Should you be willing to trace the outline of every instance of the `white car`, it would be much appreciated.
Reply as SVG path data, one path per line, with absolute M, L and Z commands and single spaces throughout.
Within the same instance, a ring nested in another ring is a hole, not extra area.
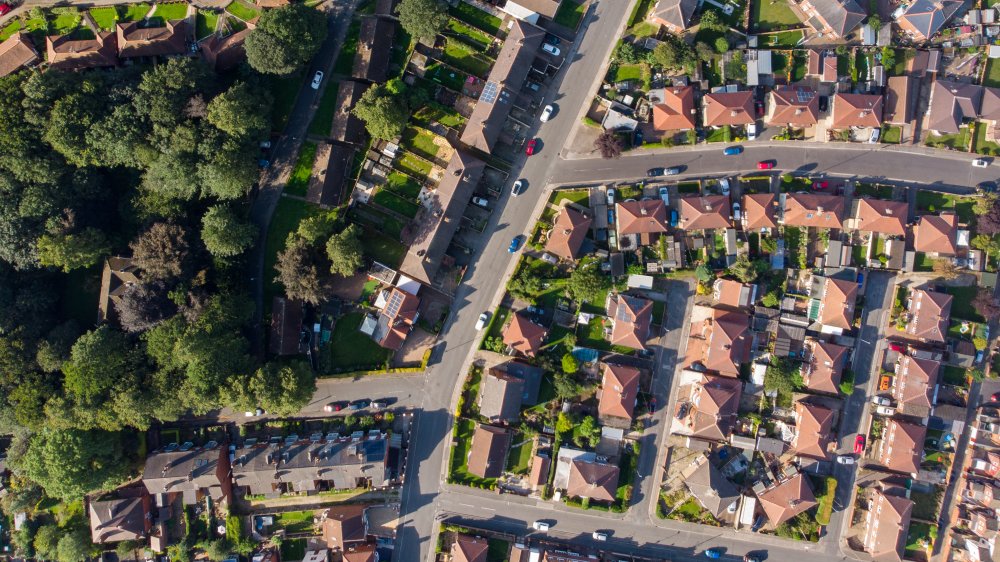
M 554 45 L 548 43 L 544 43 L 542 46 L 543 51 L 553 56 L 559 56 L 561 52 L 559 48 Z
M 889 406 L 891 403 L 889 397 L 876 395 L 872 397 L 872 403 L 877 406 Z
M 719 183 L 722 195 L 728 196 L 730 193 L 730 184 L 728 178 L 723 178 L 719 180 Z
M 658 191 L 659 196 L 663 201 L 665 205 L 669 205 L 669 193 L 668 188 L 664 187 L 660 187 Z
M 547 522 L 541 521 L 535 521 L 532 526 L 536 530 L 540 531 L 545 532 L 549 530 L 550 526 Z
M 855 464 L 856 460 L 853 456 L 845 455 L 838 455 L 837 458 L 837 463 L 847 465 L 851 465 Z
M 615 204 L 615 200 L 616 192 L 614 188 L 608 188 L 606 191 L 607 202 L 608 206 L 612 206 Z
M 604 533 L 598 532 L 596 531 L 592 533 L 592 538 L 596 541 L 607 541 L 608 536 Z
M 512 186 L 511 192 L 512 196 L 516 196 L 520 195 L 523 191 L 524 183 L 523 185 L 523 180 L 516 180 Z
M 553 113 L 554 109 L 552 105 L 547 105 L 543 110 L 540 116 L 540 121 L 543 123 L 548 122 L 551 117 Z
M 888 406 L 876 406 L 876 414 L 884 416 L 893 416 L 895 413 L 895 408 Z
M 873 144 L 877 143 L 879 139 L 880 135 L 880 129 L 876 128 L 872 130 L 872 132 L 870 137 L 868 143 Z
M 489 318 L 489 312 L 483 312 L 478 318 L 475 328 L 478 331 L 482 330 L 485 326 Z
M 972 165 L 975 167 L 980 168 L 985 168 L 989 166 L 989 162 L 986 159 L 982 158 L 977 158 L 972 161 Z
M 488 208 L 489 204 L 487 199 L 480 197 L 473 197 L 472 199 L 472 203 L 483 208 Z
M 733 203 L 732 206 L 733 220 L 737 221 L 741 221 L 741 208 L 739 203 Z
M 321 71 L 316 71 L 312 80 L 311 85 L 312 89 L 318 90 L 321 84 L 325 74 Z
M 751 141 L 756 139 L 757 135 L 757 127 L 756 123 L 751 123 L 747 128 L 747 139 Z

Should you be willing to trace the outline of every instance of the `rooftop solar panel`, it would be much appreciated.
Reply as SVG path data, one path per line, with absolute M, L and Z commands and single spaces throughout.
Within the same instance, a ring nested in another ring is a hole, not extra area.
M 500 87 L 498 83 L 493 81 L 488 81 L 485 86 L 481 94 L 480 100 L 491 104 L 495 102 L 500 90 Z

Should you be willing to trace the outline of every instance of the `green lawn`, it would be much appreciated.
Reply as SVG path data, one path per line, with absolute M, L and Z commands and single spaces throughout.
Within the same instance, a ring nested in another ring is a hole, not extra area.
M 120 13 L 119 21 L 124 22 L 130 22 L 139 21 L 145 18 L 151 7 L 148 3 L 140 3 L 138 4 L 128 4 L 122 7 L 124 13 Z
M 372 259 L 392 268 L 396 268 L 401 264 L 406 253 L 407 248 L 395 239 L 392 238 L 372 229 L 366 229 L 366 233 L 362 241 L 365 255 Z
M 76 13 L 64 13 L 62 14 L 58 14 L 50 23 L 49 30 L 51 35 L 64 35 L 70 33 L 78 27 L 82 19 L 80 15 Z
M 855 185 L 854 195 L 857 196 L 871 197 L 888 200 L 892 198 L 892 186 L 867 183 L 859 183 Z
M 936 520 L 943 491 L 940 487 L 936 487 L 930 492 L 925 492 L 911 491 L 910 498 L 915 504 L 913 509 L 912 516 L 917 519 Z
M 974 198 L 948 194 L 944 193 L 925 190 L 921 190 L 917 192 L 916 198 L 917 210 L 920 211 L 939 212 L 945 210 L 953 210 L 958 216 L 961 223 L 972 224 L 975 219 L 975 215 L 973 207 L 975 202 Z
M 974 153 L 992 156 L 1000 156 L 1000 144 L 986 140 L 987 125 L 983 123 L 975 123 L 975 135 L 973 138 L 973 143 L 972 148 Z
M 773 73 L 783 75 L 787 72 L 788 62 L 788 56 L 780 52 L 774 52 L 772 55 L 772 67 Z
M 495 479 L 482 479 L 473 475 L 468 472 L 467 462 L 468 454 L 475 428 L 475 421 L 461 418 L 456 420 L 454 428 L 454 435 L 448 480 L 454 483 L 480 487 L 492 487 L 495 483 Z
M 7 25 L 0 29 L 0 41 L 4 41 L 21 29 L 21 24 L 19 20 L 15 20 L 8 23 Z
M 751 16 L 754 28 L 759 31 L 775 31 L 791 27 L 800 25 L 801 23 L 789 6 L 787 0 L 754 0 L 752 7 L 752 12 Z
M 648 15 L 649 12 L 655 3 L 655 0 L 638 0 L 635 5 L 629 19 L 628 27 L 632 27 L 637 25 L 644 21 Z
M 287 123 L 288 119 L 296 100 L 302 81 L 304 71 L 300 71 L 288 76 L 269 75 L 267 78 L 274 101 L 272 109 L 272 126 L 275 131 L 282 131 Z M 234 22 L 231 17 L 228 22 Z
M 421 185 L 412 178 L 401 173 L 392 171 L 386 179 L 385 188 L 390 190 L 408 200 L 416 201 L 421 189 Z
M 461 128 L 467 120 L 463 116 L 453 109 L 433 101 L 431 101 L 416 112 L 413 117 L 414 121 L 424 125 L 428 125 L 436 122 L 444 126 L 454 128 Z
M 641 80 L 643 73 L 641 64 L 624 64 L 618 66 L 615 70 L 613 80 L 616 82 L 622 82 L 628 80 Z
M 585 11 L 585 3 L 572 0 L 563 0 L 558 9 L 555 15 L 554 22 L 571 29 L 575 30 L 583 16 Z
M 305 555 L 307 544 L 307 539 L 287 539 L 282 541 L 280 548 L 280 555 L 282 560 L 287 560 L 294 561 L 303 559 Z
M 418 205 L 402 198 L 398 195 L 387 189 L 379 189 L 372 198 L 372 202 L 382 207 L 410 218 L 414 218 L 419 210 Z
M 611 344 L 608 340 L 604 338 L 604 327 L 605 319 L 602 317 L 596 317 L 587 324 L 579 324 L 577 328 L 577 345 L 584 347 L 607 351 L 611 349 Z
M 468 76 L 467 74 L 453 69 L 441 63 L 436 62 L 429 65 L 426 70 L 425 76 L 429 79 L 457 92 L 462 92 L 464 84 Z
M 452 16 L 460 20 L 495 36 L 499 31 L 502 23 L 501 19 L 496 17 L 465 2 L 459 2 L 457 6 L 452 7 L 449 11 Z
M 923 252 L 918 252 L 915 254 L 914 269 L 915 272 L 929 272 L 933 271 L 933 266 L 934 260 L 930 258 Z
M 967 376 L 966 370 L 963 368 L 947 365 L 943 367 L 943 380 L 946 384 L 958 386 L 963 386 L 966 384 Z
M 533 440 L 524 436 L 523 434 L 518 433 L 513 437 L 511 449 L 508 458 L 507 470 L 519 474 L 527 474 L 530 468 L 533 446 Z
M 925 144 L 934 148 L 944 147 L 967 152 L 969 144 L 969 127 L 961 127 L 960 132 L 955 134 L 937 135 L 930 134 L 926 137 Z
M 731 127 L 727 125 L 726 126 L 710 129 L 706 139 L 707 143 L 720 142 L 730 142 L 732 137 L 731 132 Z
M 983 82 L 983 86 L 994 87 L 1000 87 L 1000 62 L 996 59 L 987 59 L 986 67 Z
M 285 188 L 285 191 L 292 195 L 305 196 L 308 190 L 308 186 L 316 156 L 317 144 L 306 140 L 301 147 L 296 164 L 292 171 Z
M 440 147 L 435 143 L 436 135 L 430 131 L 413 127 L 409 127 L 403 131 L 401 138 L 401 144 L 406 150 L 411 151 L 427 159 L 432 159 L 437 156 Z
M 211 10 L 199 9 L 196 18 L 196 32 L 198 40 L 200 40 L 210 35 L 216 31 L 219 17 L 218 13 Z
M 304 201 L 287 197 L 281 197 L 278 203 L 268 229 L 265 250 L 264 284 L 265 288 L 265 306 L 269 307 L 273 296 L 283 294 L 282 286 L 275 279 L 276 274 L 275 267 L 277 260 L 277 254 L 284 249 L 288 234 L 296 230 L 300 222 L 305 218 L 316 215 L 322 212 L 320 208 Z
M 931 524 L 916 522 L 911 522 L 908 530 L 904 555 L 908 560 L 914 555 L 910 553 L 916 553 L 921 559 L 926 556 L 926 549 L 921 545 L 925 542 L 928 544 L 933 544 L 933 537 L 936 536 L 936 526 Z
M 556 190 L 553 194 L 550 200 L 551 203 L 558 206 L 563 200 L 568 200 L 574 203 L 585 207 L 589 207 L 589 191 L 585 189 L 583 190 Z
M 507 561 L 510 548 L 510 542 L 496 538 L 488 538 L 487 562 L 505 562 Z
M 118 14 L 115 7 L 108 6 L 106 7 L 98 7 L 90 9 L 89 13 L 91 17 L 100 29 L 104 31 L 109 31 L 113 29 L 118 18 Z
M 315 136 L 327 137 L 331 134 L 332 121 L 337 108 L 336 106 L 339 87 L 339 82 L 329 81 L 327 85 L 309 127 L 308 133 Z
M 166 21 L 170 21 L 184 19 L 187 15 L 187 11 L 189 4 L 185 2 L 174 2 L 172 3 L 164 3 L 158 4 L 154 13 L 154 17 L 159 17 Z
M 642 21 L 628 29 L 628 34 L 632 35 L 638 39 L 654 36 L 659 32 L 660 26 L 651 22 L 646 21 Z
M 449 37 L 446 41 L 442 56 L 442 61 L 460 70 L 464 71 L 482 78 L 486 78 L 493 64 L 491 60 L 477 52 L 466 44 L 456 39 Z
M 260 16 L 260 11 L 254 7 L 247 4 L 240 0 L 235 0 L 226 7 L 226 11 L 236 17 L 246 21 L 251 21 Z
M 771 34 L 761 37 L 765 45 L 780 47 L 796 47 L 803 36 L 803 30 L 790 30 Z
M 979 289 L 975 285 L 968 287 L 946 287 L 945 291 L 953 296 L 951 315 L 952 319 L 967 320 L 975 322 L 985 322 L 985 318 L 974 308 L 972 302 Z
M 289 533 L 302 533 L 309 532 L 314 530 L 313 519 L 313 511 L 295 511 L 281 513 L 276 516 L 275 525 L 278 528 L 284 529 Z
M 360 20 L 353 20 L 350 25 L 333 68 L 333 72 L 337 74 L 348 75 L 352 73 L 354 61 L 358 49 L 360 30 Z
M 901 143 L 902 128 L 898 126 L 887 125 L 883 125 L 881 136 L 882 143 L 897 144 Z
M 511 312 L 511 309 L 506 307 L 500 306 L 494 313 L 491 318 L 484 337 L 483 341 L 490 338 L 497 337 L 502 337 L 502 330 Z
M 698 194 L 701 190 L 701 186 L 699 182 L 695 181 L 696 182 L 682 182 L 677 185 L 678 193 L 683 194 Z
M 492 43 L 495 37 L 478 29 L 472 27 L 454 18 L 449 20 L 447 28 L 449 32 L 454 34 L 460 40 L 470 45 L 475 47 L 480 51 L 485 51 Z
M 370 205 L 364 204 L 353 205 L 349 212 L 349 216 L 351 220 L 363 226 L 366 226 L 375 231 L 380 232 L 391 238 L 399 239 L 405 225 L 403 221 L 390 214 Z
M 425 177 L 429 175 L 432 169 L 433 165 L 429 162 L 420 159 L 413 154 L 406 152 L 395 163 L 396 168 L 415 177 Z
M 338 372 L 371 369 L 380 367 L 391 357 L 392 351 L 381 347 L 368 336 L 359 331 L 365 314 L 359 311 L 342 316 L 337 320 L 332 333 L 331 342 L 322 352 L 323 356 L 320 361 L 321 371 L 329 374 Z

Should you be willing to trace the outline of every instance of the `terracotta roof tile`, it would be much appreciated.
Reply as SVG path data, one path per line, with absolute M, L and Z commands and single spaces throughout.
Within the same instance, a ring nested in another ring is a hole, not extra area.
M 917 473 L 919 470 L 927 427 L 889 417 L 883 431 L 877 460 L 883 466 L 891 470 L 911 474 Z
M 657 198 L 645 200 L 620 202 L 616 204 L 617 213 L 616 226 L 619 235 L 667 232 L 667 213 L 666 206 L 662 200 Z
M 776 526 L 817 505 L 813 491 L 807 479 L 804 474 L 799 473 L 794 476 L 765 491 L 757 496 L 765 513 L 772 525 Z
M 908 203 L 899 201 L 888 201 L 872 199 L 857 199 L 856 229 L 867 232 L 873 232 L 898 236 L 904 236 L 906 232 L 906 227 L 909 209 Z
M 816 90 L 799 86 L 786 86 L 772 90 L 768 117 L 767 122 L 774 125 L 808 126 L 817 124 L 819 108 L 819 100 Z
M 901 562 L 907 537 L 907 529 L 909 528 L 914 502 L 904 497 L 886 494 L 881 489 L 875 488 L 872 493 L 872 502 L 867 515 L 863 541 L 866 551 L 870 553 L 875 562 Z
M 743 199 L 744 215 L 744 228 L 747 230 L 758 230 L 762 228 L 777 228 L 776 213 L 778 204 L 777 201 L 777 195 L 772 193 L 765 194 L 751 194 L 745 195 Z
M 649 336 L 652 319 L 653 301 L 642 298 L 619 294 L 610 296 L 609 301 L 608 314 L 613 324 L 610 340 L 613 345 L 619 345 L 640 350 L 645 350 L 645 343 Z
M 912 336 L 926 341 L 945 342 L 950 319 L 950 314 L 953 299 L 952 295 L 919 289 L 915 289 L 910 293 L 908 308 L 913 317 L 907 325 L 906 332 Z
M 796 433 L 791 444 L 791 449 L 798 455 L 825 460 L 830 460 L 830 446 L 833 441 L 832 438 L 834 413 L 831 409 L 812 403 L 797 401 L 794 405 L 796 424 Z
M 883 100 L 882 95 L 856 94 L 838 93 L 834 98 L 831 129 L 843 129 L 851 127 L 880 127 L 882 122 Z
M 9 75 L 23 67 L 32 64 L 40 59 L 37 51 L 28 34 L 24 32 L 17 32 L 12 35 L 6 40 L 0 43 L 0 77 Z
M 631 421 L 635 407 L 639 384 L 640 372 L 638 368 L 614 364 L 604 364 L 600 398 L 598 406 L 598 412 L 601 417 L 610 417 L 627 419 Z
M 567 205 L 559 212 L 545 246 L 547 252 L 567 260 L 575 259 L 592 224 L 592 218 Z
M 567 486 L 567 496 L 572 497 L 588 498 L 592 500 L 611 503 L 615 501 L 619 475 L 619 467 L 612 465 L 575 459 L 571 461 L 569 478 Z
M 838 393 L 843 369 L 848 352 L 848 348 L 838 345 L 821 341 L 813 340 L 807 342 L 807 352 L 806 361 L 802 364 L 801 369 L 804 385 L 810 390 L 834 394 Z
M 686 197 L 679 197 L 680 216 L 679 227 L 684 230 L 698 230 L 730 227 L 730 204 L 728 196 L 718 195 L 710 195 L 708 196 Z
M 704 126 L 745 125 L 749 125 L 755 121 L 753 91 L 744 91 L 729 93 L 714 93 L 706 94 L 703 99 Z
M 535 323 L 519 312 L 513 314 L 510 322 L 503 332 L 503 342 L 522 354 L 533 357 L 540 349 L 548 332 L 546 328 Z
M 696 128 L 695 118 L 694 91 L 693 86 L 676 86 L 652 91 L 649 94 L 652 102 L 653 96 L 657 96 L 658 102 L 654 102 L 652 112 L 654 130 L 661 131 L 687 130 Z
M 467 467 L 469 473 L 482 478 L 498 478 L 505 469 L 508 450 L 510 444 L 511 436 L 509 432 L 502 428 L 480 424 L 478 424 L 472 438 Z
M 846 330 L 851 330 L 853 323 L 858 287 L 856 282 L 838 279 L 826 278 L 824 294 L 821 303 L 819 322 L 825 326 L 837 327 Z
M 787 194 L 785 198 L 785 204 L 783 216 L 783 224 L 790 226 L 801 226 L 821 228 L 834 228 L 839 229 L 843 227 L 842 223 L 845 205 L 843 196 L 810 194 Z
M 946 256 L 954 256 L 957 251 L 956 239 L 958 226 L 958 219 L 956 214 L 949 213 L 940 215 L 924 215 L 919 218 L 914 233 L 914 248 L 917 252 L 934 253 Z

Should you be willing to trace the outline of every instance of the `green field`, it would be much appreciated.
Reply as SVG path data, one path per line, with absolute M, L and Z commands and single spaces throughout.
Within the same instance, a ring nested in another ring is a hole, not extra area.
M 251 21 L 260 16 L 260 11 L 257 9 L 245 3 L 241 0 L 235 0 L 226 7 L 226 11 L 234 16 L 246 21 Z
M 200 40 L 210 35 L 215 32 L 218 24 L 219 14 L 211 10 L 198 9 L 196 20 L 196 37 Z
M 124 13 L 120 14 L 120 21 L 125 22 L 131 22 L 143 20 L 149 12 L 151 7 L 148 3 L 140 3 L 138 4 L 129 4 L 124 7 Z
M 530 469 L 534 440 L 526 438 L 523 434 L 516 434 L 512 441 L 512 446 L 508 458 L 508 462 L 507 469 L 517 474 L 527 474 Z
M 49 24 L 49 35 L 65 35 L 75 30 L 80 24 L 82 18 L 79 14 L 70 12 L 56 15 Z
M 417 181 L 410 177 L 398 172 L 392 172 L 386 179 L 385 188 L 390 190 L 404 198 L 411 201 L 416 201 L 421 190 L 421 186 Z
M 448 37 L 442 55 L 442 61 L 458 69 L 485 79 L 488 75 L 493 62 L 466 44 L 456 39 Z
M 766 45 L 777 47 L 794 47 L 798 45 L 805 33 L 801 30 L 792 30 L 766 35 L 761 37 L 761 41 Z
M 450 128 L 461 128 L 466 121 L 464 117 L 452 108 L 445 106 L 433 101 L 430 101 L 416 112 L 413 117 L 414 121 L 421 124 L 428 125 L 435 122 Z
M 385 189 L 379 189 L 372 198 L 372 202 L 384 208 L 395 212 L 401 215 L 411 218 L 415 217 L 419 209 L 418 205 L 404 199 L 392 191 Z
M 433 165 L 429 162 L 420 159 L 412 153 L 406 152 L 395 163 L 396 168 L 414 177 L 425 177 L 429 175 L 432 169 Z
M 337 98 L 339 89 L 339 82 L 329 81 L 326 86 L 323 94 L 309 127 L 308 134 L 323 137 L 328 137 L 331 132 L 333 118 L 336 111 Z
M 307 193 L 309 181 L 311 177 L 313 166 L 316 158 L 317 144 L 306 140 L 301 147 L 296 164 L 292 171 L 288 181 L 285 187 L 285 191 L 290 194 L 304 197 Z
M 425 76 L 429 79 L 457 92 L 462 92 L 466 80 L 468 76 L 464 73 L 453 69 L 441 63 L 436 62 L 431 64 L 427 67 Z
M 89 13 L 95 24 L 103 31 L 109 31 L 113 29 L 118 19 L 118 14 L 115 7 L 108 6 L 106 7 L 99 7 L 90 9 Z
M 801 23 L 789 6 L 787 0 L 753 0 L 751 11 L 752 27 L 757 30 L 765 32 L 781 30 L 800 25 Z
M 936 135 L 931 134 L 926 137 L 925 141 L 925 145 L 937 148 L 944 147 L 962 151 L 967 151 L 969 147 L 969 127 L 963 125 L 958 133 L 954 134 Z
M 485 51 L 492 43 L 495 37 L 478 29 L 472 27 L 456 19 L 453 18 L 449 20 L 447 28 L 449 32 L 454 34 L 457 38 L 470 45 L 475 47 L 480 51 Z
M 164 20 L 165 21 L 172 21 L 186 18 L 189 4 L 185 2 L 174 2 L 172 3 L 164 3 L 158 4 L 154 13 L 153 16 Z
M 414 127 L 408 127 L 403 133 L 401 137 L 401 144 L 405 149 L 428 159 L 432 159 L 436 157 L 440 147 L 435 143 L 436 135 L 432 132 Z
M 977 293 L 979 288 L 975 286 L 969 287 L 945 287 L 945 292 L 953 296 L 951 315 L 953 319 L 963 320 L 967 320 L 975 322 L 985 322 L 985 318 L 973 307 L 973 300 Z
M 331 343 L 321 351 L 322 355 L 320 362 L 321 368 L 326 374 L 346 371 L 365 370 L 379 368 L 392 356 L 392 351 L 381 347 L 368 336 L 358 330 L 365 316 L 363 312 L 354 312 L 343 316 L 337 319 L 331 338 Z

